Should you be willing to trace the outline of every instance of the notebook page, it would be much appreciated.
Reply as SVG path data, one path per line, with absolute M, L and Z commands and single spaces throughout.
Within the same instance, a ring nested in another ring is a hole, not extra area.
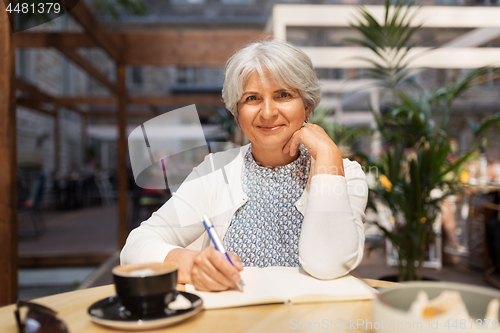
M 226 308 L 250 305 L 277 303 L 284 303 L 287 299 L 282 291 L 274 283 L 261 268 L 255 267 L 245 267 L 240 274 L 244 283 L 244 293 L 237 290 L 231 290 L 219 292 L 205 292 L 195 290 L 193 285 L 186 284 L 186 291 L 197 295 L 201 297 L 203 301 L 205 309 L 211 309 Z
M 267 267 L 263 269 L 274 282 L 275 284 L 279 285 L 286 295 L 287 299 L 294 303 L 304 303 L 330 301 L 364 300 L 374 298 L 376 291 L 358 279 L 350 275 L 331 280 L 322 280 L 314 278 L 305 272 L 302 268 L 294 267 Z

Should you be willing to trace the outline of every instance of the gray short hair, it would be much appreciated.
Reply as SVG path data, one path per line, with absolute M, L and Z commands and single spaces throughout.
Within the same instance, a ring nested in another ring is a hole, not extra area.
M 238 119 L 238 109 L 237 105 L 243 94 L 243 88 L 248 78 L 253 71 L 256 71 L 265 79 L 264 73 L 267 72 L 283 86 L 287 85 L 297 90 L 304 101 L 306 107 L 310 107 L 312 112 L 319 103 L 321 98 L 321 90 L 319 82 L 310 59 L 304 52 L 295 46 L 287 42 L 278 40 L 264 40 L 264 41 L 252 43 L 237 52 L 227 61 L 225 71 L 225 80 L 223 85 L 222 96 L 224 102 L 227 109 Z

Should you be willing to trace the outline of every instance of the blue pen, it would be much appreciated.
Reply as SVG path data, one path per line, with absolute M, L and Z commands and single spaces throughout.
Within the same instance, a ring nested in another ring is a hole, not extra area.
M 207 215 L 203 215 L 203 219 L 204 219 L 203 223 L 216 249 L 224 255 L 225 255 L 229 262 L 234 266 L 234 265 L 231 260 L 222 243 L 219 238 L 210 220 Z M 243 285 L 244 287 L 243 281 L 236 283 L 237 286 L 240 291 L 243 291 Z

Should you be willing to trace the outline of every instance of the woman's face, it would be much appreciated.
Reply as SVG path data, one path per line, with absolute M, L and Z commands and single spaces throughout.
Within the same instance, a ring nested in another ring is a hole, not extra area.
M 292 88 L 287 87 L 283 88 L 274 78 L 269 75 L 266 76 L 267 80 L 265 82 L 255 70 L 247 80 L 243 88 L 243 93 L 242 97 L 238 103 L 239 121 L 240 127 L 252 143 L 252 147 L 267 149 L 282 149 L 294 133 L 302 127 L 303 123 L 309 116 L 310 108 L 306 108 L 303 100 L 297 90 Z

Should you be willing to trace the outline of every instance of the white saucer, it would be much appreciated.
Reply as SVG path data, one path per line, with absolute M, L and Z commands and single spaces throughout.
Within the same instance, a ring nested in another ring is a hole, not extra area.
M 142 319 L 132 314 L 124 308 L 118 296 L 116 295 L 97 301 L 88 308 L 88 312 L 93 322 L 107 327 L 124 330 L 146 330 L 169 326 L 177 323 L 195 315 L 202 309 L 203 303 L 201 298 L 193 294 L 180 291 L 178 293 L 183 296 L 191 303 L 191 307 L 186 309 L 178 310 L 165 309 L 165 313 L 154 318 Z

